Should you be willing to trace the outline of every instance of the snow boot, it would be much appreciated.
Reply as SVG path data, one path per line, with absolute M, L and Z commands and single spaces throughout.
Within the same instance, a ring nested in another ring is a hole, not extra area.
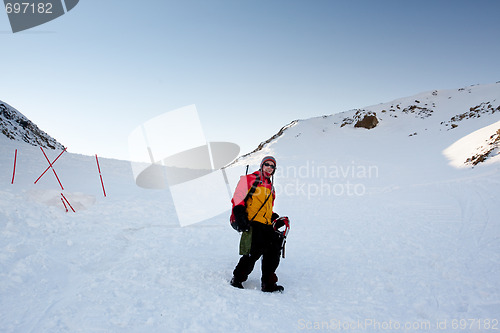
M 284 287 L 279 285 L 277 285 L 278 278 L 275 273 L 273 273 L 265 279 L 264 275 L 261 281 L 261 290 L 264 292 L 282 292 L 284 291 Z
M 280 285 L 275 284 L 269 285 L 264 285 L 263 283 L 261 290 L 264 292 L 282 292 L 284 291 L 284 287 Z
M 244 289 L 243 284 L 242 286 L 242 282 L 238 281 L 235 277 L 233 277 L 230 282 L 230 285 L 236 288 L 243 289 Z

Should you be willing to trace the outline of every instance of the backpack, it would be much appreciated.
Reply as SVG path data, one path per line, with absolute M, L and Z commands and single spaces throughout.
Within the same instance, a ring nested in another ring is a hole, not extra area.
M 243 201 L 244 201 L 246 207 L 246 202 L 251 198 L 254 193 L 255 193 L 256 189 L 260 183 L 260 173 L 259 173 L 256 178 L 249 190 Z M 231 212 L 230 220 L 230 224 L 235 230 L 237 229 L 235 226 L 235 217 L 233 212 Z M 248 167 L 247 170 L 248 172 Z

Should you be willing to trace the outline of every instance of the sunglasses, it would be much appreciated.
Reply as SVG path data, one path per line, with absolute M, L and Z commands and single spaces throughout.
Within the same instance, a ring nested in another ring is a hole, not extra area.
M 263 164 L 263 166 L 270 167 L 273 169 L 274 169 L 277 167 L 273 164 L 271 164 L 266 162 L 266 163 Z

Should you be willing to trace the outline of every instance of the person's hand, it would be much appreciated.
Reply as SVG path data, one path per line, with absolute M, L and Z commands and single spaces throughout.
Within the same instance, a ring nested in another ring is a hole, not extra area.
M 244 232 L 249 230 L 250 228 L 250 223 L 247 215 L 245 206 L 241 205 L 238 205 L 233 208 L 233 212 L 235 220 L 236 227 L 235 229 L 240 232 Z

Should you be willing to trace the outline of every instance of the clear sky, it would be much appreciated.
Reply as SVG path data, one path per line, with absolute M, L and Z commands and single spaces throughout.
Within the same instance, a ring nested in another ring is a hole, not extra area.
M 0 13 L 0 100 L 10 104 L 67 147 L 70 152 L 128 159 L 128 136 L 136 127 L 155 116 L 195 103 L 207 141 L 230 141 L 241 146 L 241 153 L 247 153 L 291 121 L 364 107 L 431 90 L 458 88 L 474 84 L 493 83 L 500 80 L 500 0 L 393 0 L 177 0 L 81 0 L 74 9 L 53 21 L 26 31 L 12 34 L 6 13 Z

